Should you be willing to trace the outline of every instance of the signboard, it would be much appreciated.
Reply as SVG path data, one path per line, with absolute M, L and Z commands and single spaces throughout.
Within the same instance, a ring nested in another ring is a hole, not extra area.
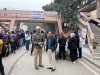
M 82 29 L 82 36 L 85 40 L 86 39 L 87 29 Z
M 78 29 L 78 32 L 79 38 L 82 34 L 83 39 L 82 42 L 84 48 L 85 46 L 86 37 L 87 33 L 87 29 Z
M 44 16 L 43 11 L 32 11 L 30 15 L 30 19 L 33 20 L 44 20 Z
M 82 29 L 78 29 L 78 35 L 81 36 L 82 34 Z
M 82 29 L 82 33 L 83 41 L 83 47 L 85 47 L 86 36 L 87 34 L 87 29 Z

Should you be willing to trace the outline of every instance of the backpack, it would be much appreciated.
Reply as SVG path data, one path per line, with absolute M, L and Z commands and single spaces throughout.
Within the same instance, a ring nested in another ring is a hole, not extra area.
M 7 34 L 4 38 L 4 43 L 8 43 L 9 41 L 8 36 Z
M 6 57 L 8 54 L 8 52 L 6 44 L 3 44 L 2 53 L 2 57 Z

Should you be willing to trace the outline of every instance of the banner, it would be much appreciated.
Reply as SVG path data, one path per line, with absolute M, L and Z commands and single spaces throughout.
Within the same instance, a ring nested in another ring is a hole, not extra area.
M 44 16 L 43 11 L 32 11 L 30 15 L 30 19 L 33 20 L 44 20 Z
M 82 33 L 83 41 L 83 47 L 85 47 L 85 42 L 86 44 L 85 40 L 86 41 L 87 29 L 82 29 Z
M 78 32 L 79 38 L 82 34 L 82 29 L 78 29 Z
M 87 29 L 82 29 L 82 36 L 85 40 L 86 39 Z

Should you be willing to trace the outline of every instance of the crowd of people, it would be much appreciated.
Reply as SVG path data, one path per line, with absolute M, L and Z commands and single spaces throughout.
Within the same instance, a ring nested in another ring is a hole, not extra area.
M 2 31 L 1 29 L 0 36 L 0 71 L 1 75 L 5 75 L 4 72 L 4 68 L 2 64 L 2 57 L 7 57 L 12 53 L 14 53 L 15 55 L 16 51 L 17 50 L 23 46 L 24 44 L 25 46 L 25 34 L 23 30 L 21 31 L 14 31 L 16 32 L 12 31 L 11 32 L 9 31 Z
M 49 31 L 45 33 L 43 32 L 39 26 L 38 26 L 35 28 L 37 29 L 32 32 L 32 33 L 28 31 L 24 32 L 25 31 L 14 31 L 16 32 L 12 31 L 13 32 L 8 31 L 4 31 L 4 34 L 1 30 L 0 37 L 0 41 L 3 41 L 0 44 L 0 67 L 1 75 L 5 75 L 4 72 L 4 68 L 2 64 L 2 57 L 9 56 L 10 53 L 14 53 L 15 54 L 17 50 L 23 46 L 24 45 L 26 45 L 26 50 L 29 51 L 30 49 L 29 44 L 32 43 L 31 52 L 30 54 L 33 55 L 33 50 L 34 52 L 34 65 L 36 70 L 39 70 L 39 67 L 44 67 L 42 63 L 42 47 L 48 54 L 48 55 L 50 66 L 46 69 L 50 69 L 52 72 L 56 70 L 56 60 L 55 58 L 56 54 L 56 50 L 59 45 L 58 57 L 60 61 L 61 60 L 63 55 L 63 59 L 65 62 L 66 56 L 66 52 L 65 48 L 67 45 L 67 48 L 70 52 L 70 59 L 72 63 L 76 63 L 75 62 L 78 58 L 82 58 L 82 36 L 79 37 L 77 31 L 77 30 L 70 34 L 70 36 L 66 38 L 67 37 L 65 37 L 63 32 L 59 33 L 58 31 L 57 35 L 55 32 Z M 39 56 L 39 65 L 37 64 L 38 54 Z M 6 46 L 6 53 L 3 53 L 3 50 L 5 50 L 4 46 L 5 48 Z
M 62 55 L 63 52 L 63 59 L 65 62 L 66 56 L 66 52 L 65 48 L 67 45 L 67 48 L 70 52 L 70 59 L 72 63 L 76 63 L 75 62 L 78 58 L 82 58 L 82 38 L 83 40 L 82 36 L 79 36 L 78 34 L 78 30 L 74 31 L 74 33 L 71 33 L 69 37 L 65 38 L 67 37 L 64 37 L 64 33 L 63 32 L 59 33 L 58 31 L 57 35 L 55 32 L 50 31 L 49 30 L 47 34 L 43 35 L 40 31 L 41 28 L 38 26 L 36 28 L 36 32 L 33 36 L 32 39 L 32 43 L 34 46 L 34 65 L 36 70 L 39 70 L 39 67 L 43 67 L 41 68 L 45 67 L 42 65 L 42 50 L 43 44 L 44 46 L 44 51 L 46 46 L 46 51 L 48 54 L 49 61 L 50 65 L 51 66 L 46 69 L 51 69 L 52 72 L 56 70 L 56 61 L 55 57 L 57 52 L 60 52 L 58 53 L 58 57 L 61 61 Z M 38 67 L 37 60 L 39 54 L 39 65 Z M 59 51 L 56 51 L 56 50 L 59 45 Z M 46 45 L 45 46 L 44 44 L 44 40 L 46 41 Z M 46 38 L 43 38 L 44 37 Z

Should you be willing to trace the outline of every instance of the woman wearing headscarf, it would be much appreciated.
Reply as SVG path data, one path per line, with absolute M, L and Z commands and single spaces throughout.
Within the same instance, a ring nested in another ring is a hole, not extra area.
M 77 38 L 76 40 L 75 35 L 76 34 L 72 33 L 71 32 L 68 44 L 68 49 L 70 50 L 70 54 L 71 62 L 75 63 L 75 58 L 76 56 L 75 55 L 77 51 Z

